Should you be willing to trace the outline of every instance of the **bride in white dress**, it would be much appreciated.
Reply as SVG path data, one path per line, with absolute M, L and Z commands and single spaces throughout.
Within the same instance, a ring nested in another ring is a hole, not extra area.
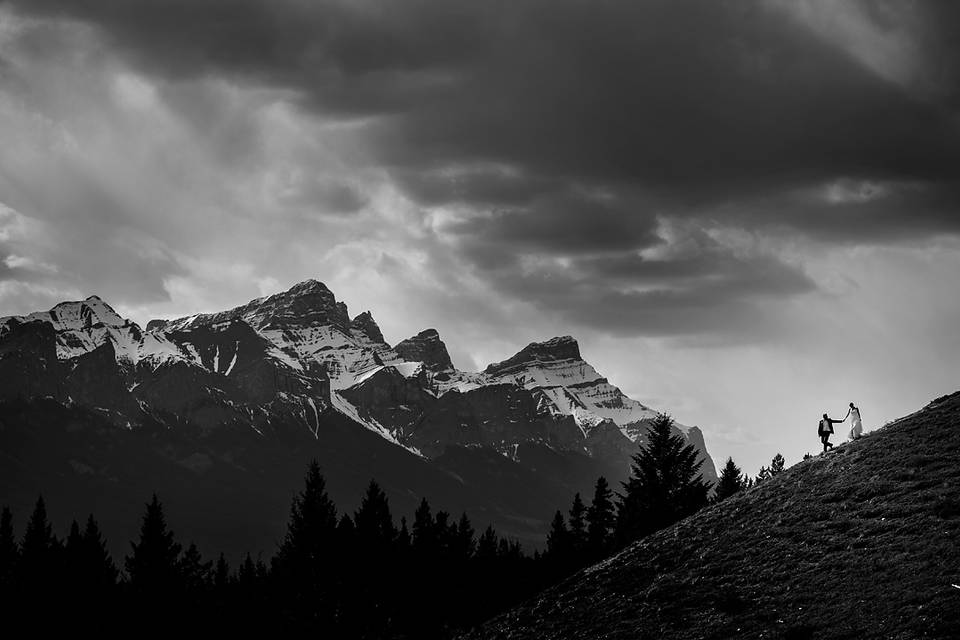
M 851 417 L 851 423 L 852 427 L 849 433 L 849 439 L 854 440 L 860 438 L 863 430 L 859 407 L 855 406 L 853 402 L 850 402 L 847 417 Z

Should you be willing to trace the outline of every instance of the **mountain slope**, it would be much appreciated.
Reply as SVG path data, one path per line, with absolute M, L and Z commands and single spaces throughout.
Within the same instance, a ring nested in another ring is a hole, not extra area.
M 475 639 L 627 638 L 960 638 L 960 588 L 960 538 L 960 397 L 959 393 L 938 399 L 920 411 L 829 454 L 799 463 L 776 477 L 628 547 L 625 551 L 577 574 L 518 609 L 497 618 L 468 637 Z

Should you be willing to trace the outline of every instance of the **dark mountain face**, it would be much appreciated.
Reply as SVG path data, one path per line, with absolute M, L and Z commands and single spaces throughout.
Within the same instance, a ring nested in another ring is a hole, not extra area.
M 423 363 L 430 369 L 436 371 L 445 371 L 453 369 L 453 365 L 444 343 L 435 329 L 426 329 L 415 336 L 398 343 L 393 349 L 403 360 Z
M 521 371 L 529 367 L 540 363 L 569 360 L 576 361 L 582 360 L 577 342 L 571 336 L 562 336 L 540 343 L 532 343 L 528 345 L 519 352 L 507 360 L 489 365 L 485 371 L 488 375 L 500 376 L 513 371 Z
M 97 515 L 137 510 L 153 489 L 165 487 L 195 509 L 183 527 L 198 540 L 229 524 L 248 526 L 252 510 L 268 524 L 245 537 L 234 534 L 236 552 L 271 548 L 284 512 L 306 462 L 315 456 L 323 462 L 331 486 L 343 486 L 338 503 L 352 505 L 369 479 L 376 478 L 407 516 L 421 496 L 449 511 L 468 510 L 479 525 L 487 522 L 529 543 L 541 543 L 553 510 L 568 503 L 574 491 L 587 492 L 600 474 L 614 485 L 628 475 L 629 459 L 645 435 L 642 427 L 656 412 L 625 396 L 582 359 L 577 342 L 568 336 L 530 345 L 513 357 L 478 374 L 455 369 L 439 333 L 431 328 L 391 348 L 369 311 L 350 319 L 346 306 L 318 281 L 305 281 L 284 292 L 223 312 L 149 323 L 145 332 L 97 298 L 57 305 L 52 311 L 0 319 L 0 414 L 4 414 L 3 454 L 18 462 L 2 478 L 12 500 L 32 501 L 39 490 L 87 505 L 83 491 L 99 492 Z M 708 459 L 699 429 L 682 427 L 681 431 Z M 205 502 L 215 503 L 219 526 L 199 515 Z M 713 464 L 707 462 L 703 475 L 715 479 Z M 52 440 L 45 454 L 41 436 Z M 240 507 L 249 494 L 249 510 Z

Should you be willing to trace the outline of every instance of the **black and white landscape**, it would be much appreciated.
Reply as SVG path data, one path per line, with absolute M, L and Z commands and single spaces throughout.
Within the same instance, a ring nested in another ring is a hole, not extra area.
M 369 312 L 352 316 L 322 283 L 310 279 L 285 291 L 224 312 L 149 322 L 145 329 L 119 315 L 99 297 L 59 304 L 48 311 L 0 319 L 0 375 L 5 381 L 0 400 L 34 399 L 29 405 L 5 404 L 19 416 L 4 431 L 5 450 L 15 455 L 3 471 L 6 500 L 26 512 L 41 491 L 55 506 L 97 515 L 115 527 L 119 553 L 135 532 L 143 497 L 156 490 L 192 510 L 180 529 L 203 546 L 232 554 L 271 552 L 287 514 L 291 495 L 311 458 L 321 462 L 333 496 L 343 507 L 356 505 L 369 479 L 376 478 L 400 512 L 411 515 L 423 496 L 458 514 L 462 511 L 529 545 L 541 545 L 552 515 L 578 492 L 587 495 L 600 475 L 616 486 L 628 476 L 630 460 L 656 411 L 626 396 L 583 360 L 573 337 L 558 337 L 525 346 L 515 356 L 475 373 L 456 370 L 438 333 L 430 328 L 390 347 Z M 677 433 L 698 449 L 706 481 L 715 481 L 716 473 L 699 428 L 678 426 Z M 24 450 L 40 426 L 58 429 Z
M 0 0 L 0 626 L 40 634 L 168 634 L 385 639 L 508 638 L 960 638 L 960 399 L 960 4 L 946 1 L 852 0 Z

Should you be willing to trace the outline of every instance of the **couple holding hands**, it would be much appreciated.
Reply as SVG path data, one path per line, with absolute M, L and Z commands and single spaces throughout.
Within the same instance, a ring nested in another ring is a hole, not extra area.
M 841 420 L 830 419 L 825 412 L 818 426 L 818 431 L 823 447 L 823 452 L 833 448 L 833 444 L 829 442 L 829 438 L 834 432 L 833 424 L 844 422 L 847 418 L 851 418 L 852 427 L 849 433 L 849 438 L 853 440 L 858 439 L 862 434 L 862 423 L 859 408 L 851 402 L 846 416 Z

